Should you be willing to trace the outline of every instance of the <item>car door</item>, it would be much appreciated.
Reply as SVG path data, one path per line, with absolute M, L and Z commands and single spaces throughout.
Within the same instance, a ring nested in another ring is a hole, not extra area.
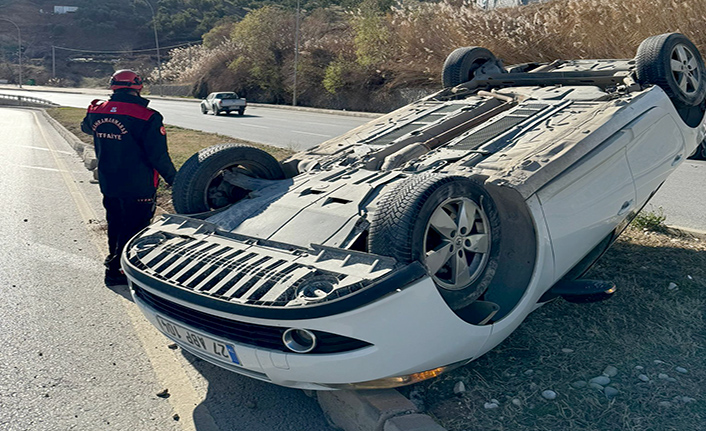
M 635 205 L 635 190 L 624 144 L 614 139 L 610 139 L 600 146 L 601 150 L 586 157 L 542 188 L 536 193 L 540 201 L 551 240 L 555 263 L 555 277 L 561 277 L 566 273 L 602 240 L 614 230 L 616 226 L 626 218 Z
M 685 139 L 678 123 L 681 119 L 676 119 L 666 110 L 660 107 L 653 107 L 633 121 L 621 130 L 621 138 L 626 144 L 628 162 L 635 182 L 637 204 L 640 209 L 664 181 L 686 156 L 685 151 Z

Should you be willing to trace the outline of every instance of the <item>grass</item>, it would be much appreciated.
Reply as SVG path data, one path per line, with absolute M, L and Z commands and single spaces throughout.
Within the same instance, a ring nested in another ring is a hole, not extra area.
M 641 211 L 632 221 L 633 226 L 643 230 L 664 233 L 668 232 L 668 228 L 664 223 L 666 219 L 662 207 L 659 207 L 657 211 Z
M 279 160 L 286 158 L 292 154 L 292 150 L 255 143 L 222 135 L 181 128 L 176 126 L 166 125 L 169 153 L 177 169 L 190 157 L 202 149 L 214 145 L 226 142 L 244 144 L 263 149 Z M 47 113 L 55 119 L 84 142 L 92 144 L 92 137 L 80 131 L 80 123 L 85 115 L 85 109 L 61 107 L 47 109 Z M 157 193 L 157 203 L 165 212 L 173 212 L 170 189 L 162 180 Z
M 424 400 L 427 412 L 450 431 L 479 430 L 577 430 L 690 431 L 703 430 L 706 422 L 706 330 L 704 319 L 706 307 L 706 239 L 667 230 L 665 234 L 646 231 L 633 226 L 628 229 L 591 271 L 587 278 L 614 280 L 618 287 L 617 294 L 605 302 L 590 304 L 573 304 L 560 300 L 548 304 L 536 311 L 502 344 L 469 365 L 434 380 L 421 383 L 404 391 Z M 611 400 L 598 390 L 572 387 L 571 383 L 599 376 L 608 364 L 617 367 L 619 371 L 610 384 L 619 390 L 618 396 Z M 468 389 L 461 397 L 453 394 L 453 386 L 461 380 Z M 559 394 L 554 401 L 545 400 L 540 393 L 549 389 Z M 499 409 L 487 410 L 483 406 L 492 399 L 499 400 Z M 638 379 L 639 374 L 646 374 L 651 380 L 645 383 Z M 661 373 L 673 378 L 674 382 L 658 378 Z M 685 374 L 676 371 L 676 367 L 686 368 Z

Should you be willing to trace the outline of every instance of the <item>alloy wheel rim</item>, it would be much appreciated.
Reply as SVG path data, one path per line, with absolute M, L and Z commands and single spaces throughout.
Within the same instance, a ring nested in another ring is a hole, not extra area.
M 685 95 L 690 96 L 696 93 L 700 88 L 702 77 L 697 57 L 694 54 L 688 47 L 682 44 L 678 44 L 673 48 L 670 58 L 670 66 L 673 77 L 680 91 Z
M 477 279 L 487 264 L 490 248 L 491 238 L 487 214 L 473 201 L 464 197 L 458 198 L 449 198 L 437 206 L 426 225 L 424 237 L 424 263 L 435 282 L 441 287 L 448 290 L 461 290 Z

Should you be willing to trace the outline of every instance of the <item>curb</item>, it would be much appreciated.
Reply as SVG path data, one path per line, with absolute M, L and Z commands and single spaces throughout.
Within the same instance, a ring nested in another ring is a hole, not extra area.
M 415 405 L 408 399 L 394 389 L 384 390 L 350 391 L 343 390 L 335 391 L 317 391 L 315 395 L 320 407 L 329 422 L 337 428 L 346 431 L 447 431 L 430 417 L 420 413 Z M 40 109 L 43 115 L 62 137 L 66 139 L 83 160 L 87 169 L 93 171 L 95 176 L 97 163 L 93 146 L 83 142 L 46 112 L 46 110 Z
M 82 159 L 86 168 L 90 171 L 94 171 L 95 176 L 97 166 L 97 159 L 95 154 L 95 150 L 93 146 L 82 141 L 47 113 L 45 109 L 40 109 L 44 117 L 71 146 Z
M 429 416 L 419 413 L 415 405 L 397 391 L 392 389 L 385 390 L 349 391 L 321 391 L 317 393 L 318 403 L 331 424 L 345 431 L 445 431 L 445 429 L 435 422 Z

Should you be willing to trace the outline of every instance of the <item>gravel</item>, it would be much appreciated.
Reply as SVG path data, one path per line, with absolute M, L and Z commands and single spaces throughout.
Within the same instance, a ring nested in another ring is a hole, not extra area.
M 588 386 L 593 389 L 600 390 L 598 391 L 603 391 L 605 387 L 597 383 L 592 383 L 594 382 L 590 383 L 589 382 Z
M 618 369 L 615 367 L 611 365 L 610 365 L 606 367 L 603 372 L 603 375 L 609 377 L 613 377 L 617 375 L 618 373 Z
M 498 408 L 499 406 L 498 404 L 490 402 L 484 404 L 484 408 L 489 410 Z
M 557 396 L 557 395 L 554 391 L 550 390 L 546 390 L 542 392 L 542 397 L 548 400 L 554 400 Z
M 643 374 L 639 374 L 641 375 L 638 375 L 638 379 L 644 382 L 649 382 L 650 380 L 650 379 L 647 375 Z
M 686 369 L 682 367 L 676 367 L 675 370 L 680 373 L 685 374 L 688 372 L 687 369 Z
M 589 383 L 594 383 L 603 386 L 605 386 L 609 384 L 611 380 L 608 376 L 602 375 L 603 376 L 598 376 L 593 378 L 589 380 Z
M 614 398 L 619 394 L 619 390 L 613 387 L 607 386 L 609 387 L 605 387 L 604 392 L 605 395 L 609 400 Z

